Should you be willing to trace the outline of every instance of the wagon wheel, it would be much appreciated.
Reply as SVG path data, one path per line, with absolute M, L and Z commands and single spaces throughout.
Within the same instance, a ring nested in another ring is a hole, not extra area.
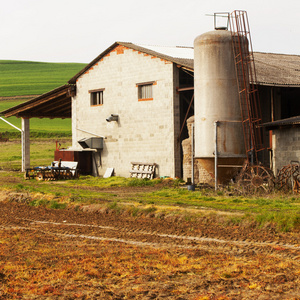
M 37 173 L 35 179 L 36 177 L 36 180 L 40 181 L 44 180 L 44 174 L 42 172 L 38 172 L 40 173 Z
M 278 189 L 282 189 L 286 191 L 289 190 L 294 189 L 292 190 L 298 189 L 297 186 L 299 184 L 300 176 L 299 164 L 290 164 L 281 168 L 278 173 L 276 179 L 276 186 Z
M 71 171 L 70 170 L 66 170 L 65 177 L 67 179 L 71 179 Z
M 300 172 L 299 167 L 295 173 L 294 172 L 293 179 L 293 192 L 296 193 L 300 193 Z
M 24 174 L 24 178 L 25 180 L 30 179 L 30 171 L 28 170 L 26 170 Z
M 287 165 L 283 167 L 279 170 L 279 171 L 276 178 L 276 187 L 279 189 L 287 190 L 292 188 L 293 184 L 292 173 L 293 175 L 293 166 L 291 165 Z
M 258 165 L 252 165 L 254 166 L 249 166 L 242 170 L 241 174 L 238 177 L 238 184 L 242 189 L 244 192 L 249 193 L 263 193 L 270 192 L 274 187 L 274 177 L 273 172 L 269 169 L 265 167 Z

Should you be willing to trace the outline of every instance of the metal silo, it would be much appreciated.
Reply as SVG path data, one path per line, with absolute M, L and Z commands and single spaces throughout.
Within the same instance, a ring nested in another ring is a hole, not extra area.
M 244 138 L 242 129 L 241 116 L 234 58 L 233 54 L 231 33 L 226 30 L 216 30 L 205 33 L 197 37 L 194 42 L 194 77 L 195 99 L 195 157 L 202 167 L 214 178 L 215 162 L 214 163 L 216 144 L 217 139 L 217 150 L 219 168 L 218 173 L 219 183 L 223 183 L 232 178 L 237 169 L 231 166 L 242 164 L 245 158 Z M 217 132 L 214 130 L 217 123 Z

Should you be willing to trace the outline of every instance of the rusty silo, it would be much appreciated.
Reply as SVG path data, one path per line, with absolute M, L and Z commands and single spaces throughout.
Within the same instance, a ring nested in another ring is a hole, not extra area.
M 216 121 L 218 121 L 217 141 L 218 145 L 218 163 L 220 166 L 218 169 L 218 183 L 224 183 L 231 179 L 237 169 L 232 167 L 234 165 L 241 165 L 246 158 L 243 133 L 241 121 L 241 116 L 235 66 L 232 45 L 232 39 L 230 31 L 222 29 L 205 33 L 197 37 L 194 42 L 194 77 L 195 99 L 195 158 L 203 169 L 214 179 L 216 139 L 215 128 Z M 224 165 L 230 165 L 230 167 L 224 167 Z

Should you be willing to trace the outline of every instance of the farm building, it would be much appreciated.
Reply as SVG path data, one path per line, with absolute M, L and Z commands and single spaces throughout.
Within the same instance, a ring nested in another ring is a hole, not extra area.
M 5 117 L 13 116 L 22 117 L 24 135 L 27 140 L 24 144 L 24 165 L 28 168 L 29 158 L 29 119 L 33 117 L 72 118 L 72 147 L 63 153 L 57 153 L 56 158 L 79 160 L 82 168 L 96 176 L 103 176 L 108 168 L 113 168 L 115 175 L 129 177 L 132 163 L 155 164 L 155 176 L 190 177 L 191 167 L 189 156 L 190 146 L 187 122 L 193 123 L 194 109 L 196 105 L 194 99 L 194 49 L 190 47 L 171 47 L 147 46 L 122 42 L 115 42 L 77 74 L 65 85 L 20 105 L 2 112 Z M 277 137 L 281 134 L 285 135 L 285 125 L 276 123 L 280 120 L 300 116 L 300 57 L 296 55 L 275 54 L 254 52 L 263 124 L 267 122 L 265 134 L 265 146 L 269 149 L 261 158 L 262 162 L 276 168 L 285 162 L 276 163 L 281 143 L 287 142 Z M 299 150 L 299 122 L 292 128 L 291 141 L 298 141 L 295 145 Z M 212 176 L 199 167 L 196 176 L 199 182 L 206 176 Z M 300 160 L 298 149 L 291 155 L 279 160 Z M 273 133 L 273 144 L 269 144 L 269 128 Z M 204 140 L 197 139 L 198 147 L 205 144 Z M 214 139 L 214 135 L 207 138 Z
M 276 121 L 265 123 L 263 126 L 271 132 L 272 157 L 271 164 L 273 170 L 276 173 L 290 162 L 295 162 L 300 160 L 300 116 L 285 119 L 281 119 Z

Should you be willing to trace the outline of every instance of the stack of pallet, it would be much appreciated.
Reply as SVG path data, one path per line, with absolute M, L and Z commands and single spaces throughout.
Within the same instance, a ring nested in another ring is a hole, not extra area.
M 131 164 L 132 166 L 130 172 L 131 176 L 129 177 L 138 178 L 142 178 L 153 179 L 155 172 L 156 164 L 154 163 L 146 163 L 136 162 L 132 162 Z

